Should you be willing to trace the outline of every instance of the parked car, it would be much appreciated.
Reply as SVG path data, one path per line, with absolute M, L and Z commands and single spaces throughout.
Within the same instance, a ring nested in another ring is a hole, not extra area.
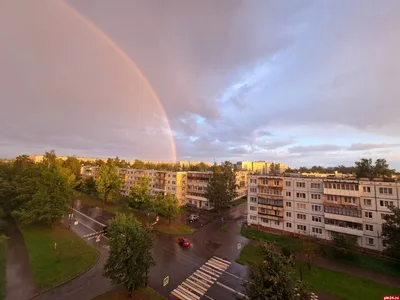
M 188 239 L 183 237 L 179 237 L 178 240 L 179 244 L 184 247 L 186 247 L 184 248 L 190 247 L 191 244 L 189 240 Z
M 189 222 L 193 222 L 198 220 L 199 219 L 199 215 L 195 214 L 191 214 L 189 217 Z

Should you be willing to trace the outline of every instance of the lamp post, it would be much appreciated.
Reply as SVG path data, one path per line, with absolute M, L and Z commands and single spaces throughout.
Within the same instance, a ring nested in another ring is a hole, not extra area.
M 69 221 L 69 225 L 68 229 L 72 228 L 71 227 L 73 212 L 74 203 L 74 199 L 72 197 L 71 202 L 71 208 Z

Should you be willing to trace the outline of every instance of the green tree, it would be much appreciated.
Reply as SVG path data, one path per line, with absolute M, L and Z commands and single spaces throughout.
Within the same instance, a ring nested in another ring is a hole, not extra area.
M 23 170 L 29 167 L 34 165 L 34 162 L 30 159 L 28 155 L 21 155 L 17 157 L 16 158 L 13 163 L 13 166 L 17 174 Z
M 139 160 L 136 159 L 132 165 L 132 168 L 137 169 L 144 169 L 145 167 L 145 163 L 143 161 Z
M 250 265 L 250 278 L 244 285 L 246 289 L 248 298 L 251 300 L 279 300 L 283 299 L 288 300 L 309 300 L 311 295 L 306 284 L 296 279 L 295 272 L 291 258 L 275 252 L 270 244 L 262 245 L 262 250 L 264 261 L 260 263 Z
M 225 207 L 230 205 L 237 195 L 236 187 L 237 188 L 235 175 L 232 164 L 230 162 L 226 162 L 220 165 L 215 164 L 212 168 L 212 172 L 211 177 L 205 192 L 205 196 L 209 201 L 210 205 L 220 213 L 220 208 Z
M 394 172 L 394 170 L 392 170 L 389 168 L 389 164 L 387 163 L 386 159 L 377 159 L 373 168 L 373 177 L 390 177 Z
M 17 194 L 18 194 L 17 198 L 22 201 L 20 207 L 14 211 L 14 215 L 24 224 L 29 224 L 35 222 L 42 222 L 48 225 L 52 225 L 64 215 L 68 213 L 69 209 L 69 202 L 73 194 L 73 189 L 68 181 L 68 177 L 57 169 L 56 167 L 44 167 L 48 164 L 36 166 L 35 172 L 30 174 L 26 174 L 18 179 Z M 36 173 L 39 176 L 28 176 Z
M 364 158 L 359 161 L 356 161 L 355 163 L 356 167 L 356 171 L 355 171 L 357 178 L 373 178 L 374 167 L 373 166 L 372 159 L 366 159 Z
M 11 203 L 12 205 L 12 200 L 15 196 L 15 188 L 11 180 L 11 177 L 2 170 L 0 170 L 0 209 L 4 214 L 7 213 L 11 212 L 12 208 Z
M 67 158 L 62 164 L 63 167 L 69 170 L 70 170 L 71 173 L 74 174 L 76 179 L 79 179 L 81 176 L 81 169 L 82 165 L 80 161 L 74 156 L 70 157 L 67 157 Z
M 280 164 L 278 163 L 271 163 L 270 167 L 269 174 L 274 175 L 276 175 L 280 174 Z
M 96 182 L 92 176 L 91 176 L 81 181 L 80 190 L 85 193 L 93 196 L 97 196 Z
M 147 286 L 149 269 L 156 264 L 152 256 L 152 248 L 154 243 L 154 239 L 149 229 L 142 228 L 137 220 L 131 215 L 117 214 L 115 218 L 110 221 L 107 231 L 109 240 L 108 243 L 110 248 L 109 252 L 109 256 L 104 267 L 104 276 L 110 279 L 113 284 L 122 284 L 129 293 L 130 298 L 133 291 L 141 288 Z
M 169 225 L 171 224 L 171 220 L 175 218 L 175 217 L 179 215 L 180 211 L 178 199 L 173 194 L 167 193 L 166 195 L 161 198 L 161 203 L 160 208 L 159 210 L 161 215 L 168 219 L 169 223 Z
M 137 182 L 131 186 L 130 192 L 128 197 L 126 201 L 127 201 L 128 207 L 136 209 L 141 210 L 143 206 L 148 207 L 149 207 L 152 197 L 150 187 L 150 179 L 144 176 L 145 177 L 140 177 Z
M 400 258 L 400 208 L 393 206 L 389 207 L 391 214 L 386 214 L 384 217 L 385 223 L 382 224 L 382 237 L 386 244 L 387 248 L 387 252 L 391 255 L 397 258 Z
M 121 178 L 119 176 L 118 172 L 118 168 L 112 160 L 101 166 L 98 173 L 98 177 L 96 182 L 97 188 L 98 193 L 104 198 L 105 203 L 111 202 L 113 198 L 117 195 L 119 195 L 122 184 Z

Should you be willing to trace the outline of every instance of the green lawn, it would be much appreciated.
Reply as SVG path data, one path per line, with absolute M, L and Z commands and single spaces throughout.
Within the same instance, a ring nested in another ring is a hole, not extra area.
M 219 231 L 223 232 L 227 232 L 228 226 L 228 225 L 229 224 L 225 223 L 220 227 Z
M 0 241 L 0 300 L 5 299 L 6 291 L 6 242 L 4 241 Z
M 21 228 L 29 253 L 30 261 L 32 266 L 35 284 L 41 290 L 45 290 L 58 285 L 67 280 L 70 279 L 89 268 L 96 260 L 98 256 L 97 250 L 87 244 L 78 236 L 70 230 L 58 227 L 51 228 L 42 226 L 31 226 Z M 57 244 L 56 249 L 54 249 L 55 242 Z
M 131 299 L 140 300 L 165 300 L 165 298 L 158 294 L 156 291 L 149 287 L 146 287 L 148 288 L 142 290 L 133 292 L 132 297 Z M 119 288 L 117 289 L 116 289 L 101 295 L 94 298 L 91 299 L 93 300 L 124 300 L 128 299 L 128 294 L 124 289 L 120 288 Z
M 236 260 L 236 262 L 243 265 L 247 265 L 256 264 L 262 262 L 263 258 L 262 256 L 261 247 L 253 245 L 246 245 L 241 252 L 239 257 Z
M 275 242 L 277 246 L 281 247 L 285 247 L 293 251 L 300 251 L 301 249 L 301 243 L 299 239 L 283 235 L 279 235 L 265 232 L 257 230 L 253 228 L 247 227 L 243 227 L 241 230 L 241 234 L 247 238 L 252 240 L 268 242 Z
M 237 206 L 247 202 L 247 196 L 245 197 L 243 197 L 237 200 L 232 202 L 233 207 L 234 206 Z
M 310 286 L 311 290 L 318 292 L 319 291 L 326 293 L 343 300 L 352 300 L 356 299 L 371 300 L 382 299 L 382 296 L 387 295 L 400 295 L 400 289 L 393 287 L 376 283 L 373 281 L 350 275 L 346 273 L 335 271 L 325 268 L 313 266 L 311 271 L 308 270 L 305 262 L 296 262 L 297 268 L 301 267 L 303 271 L 303 278 Z
M 363 299 L 368 300 L 382 299 L 382 295 L 396 295 L 400 294 L 400 289 L 393 287 L 379 284 L 369 280 L 361 278 L 342 272 L 335 271 L 325 268 L 313 266 L 311 271 L 308 270 L 305 262 L 297 262 L 296 265 L 298 277 L 300 273 L 298 269 L 302 268 L 303 278 L 310 286 L 311 290 L 315 292 L 319 291 L 333 296 L 343 300 Z M 263 260 L 260 246 L 247 245 L 242 251 L 236 262 L 248 265 L 261 262 Z
M 77 195 L 75 198 L 76 200 L 80 200 L 85 204 L 99 207 L 106 211 L 113 213 L 122 212 L 124 208 L 120 205 L 115 203 L 107 204 L 104 203 L 104 200 L 82 193 L 77 193 Z
M 169 226 L 167 221 L 165 222 L 161 222 L 154 227 L 155 230 L 161 232 L 168 234 L 182 235 L 189 234 L 193 233 L 196 230 L 191 227 L 187 225 L 183 224 L 176 223 L 172 223 Z

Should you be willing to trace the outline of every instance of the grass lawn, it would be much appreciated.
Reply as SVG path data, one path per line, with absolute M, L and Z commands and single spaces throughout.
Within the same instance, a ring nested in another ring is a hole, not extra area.
M 241 230 L 241 234 L 247 238 L 252 240 L 268 242 L 275 242 L 277 246 L 281 247 L 285 247 L 292 250 L 293 251 L 300 251 L 301 249 L 301 244 L 300 240 L 295 238 L 283 235 L 279 235 L 265 232 L 257 230 L 253 228 L 247 227 L 243 227 Z
M 396 277 L 400 277 L 400 263 L 393 262 L 385 259 L 366 255 L 361 253 L 354 253 L 352 259 L 344 260 L 339 260 L 332 255 L 328 250 L 327 255 L 323 257 L 330 260 L 335 260 L 345 264 L 347 264 L 366 269 L 389 276 Z
M 5 299 L 6 291 L 6 242 L 4 241 L 0 241 L 0 300 Z
M 106 211 L 110 212 L 115 214 L 115 213 L 123 211 L 123 207 L 121 205 L 114 203 L 109 204 L 105 204 L 103 200 L 83 193 L 77 193 L 77 195 L 75 198 L 76 200 L 80 200 L 85 204 L 99 207 Z
M 164 222 L 161 222 L 154 227 L 155 230 L 161 232 L 168 234 L 184 235 L 193 233 L 196 230 L 191 227 L 187 225 L 178 223 L 171 223 L 171 225 L 168 225 L 168 221 Z
M 382 295 L 397 295 L 400 293 L 400 289 L 393 287 L 379 284 L 369 280 L 361 278 L 342 272 L 335 271 L 325 268 L 313 266 L 311 271 L 309 271 L 305 262 L 300 262 L 296 262 L 297 275 L 300 276 L 299 268 L 301 267 L 303 275 L 303 280 L 308 283 L 312 291 L 316 292 L 320 291 L 338 298 L 338 299 L 347 300 L 360 299 L 369 300 L 382 299 Z M 263 260 L 260 246 L 247 245 L 242 251 L 236 262 L 243 264 L 249 265 L 253 263 L 258 263 Z
M 246 245 L 241 252 L 239 257 L 236 260 L 236 262 L 243 265 L 247 265 L 256 264 L 262 262 L 263 258 L 262 257 L 261 247 L 253 245 Z
M 382 296 L 387 295 L 400 295 L 400 289 L 393 287 L 379 284 L 367 279 L 360 278 L 346 273 L 335 271 L 325 268 L 313 266 L 311 271 L 308 270 L 305 262 L 298 262 L 296 263 L 298 270 L 301 266 L 303 273 L 303 280 L 309 283 L 311 290 L 319 292 L 320 291 L 326 293 L 343 300 L 352 300 L 356 299 L 371 300 L 382 299 Z
M 133 292 L 132 294 L 132 298 L 130 299 L 141 300 L 165 300 L 165 298 L 158 294 L 156 291 L 149 287 L 146 287 L 148 288 L 142 290 Z M 116 289 L 101 295 L 94 298 L 91 299 L 93 300 L 117 300 L 128 299 L 128 294 L 124 289 L 120 288 L 119 288 L 117 289 Z
M 219 231 L 223 232 L 227 232 L 228 226 L 228 225 L 229 224 L 225 223 L 220 227 Z
M 70 230 L 58 227 L 49 228 L 49 227 L 29 225 L 31 226 L 21 228 L 29 253 L 30 262 L 32 266 L 35 284 L 41 290 L 45 290 L 55 286 L 75 276 L 89 268 L 96 260 L 98 256 L 98 252 L 92 247 L 86 244 L 83 240 Z M 57 246 L 55 250 L 54 247 L 55 242 Z
M 232 202 L 233 207 L 234 206 L 237 206 L 247 202 L 247 196 L 245 197 L 243 197 L 237 200 Z

